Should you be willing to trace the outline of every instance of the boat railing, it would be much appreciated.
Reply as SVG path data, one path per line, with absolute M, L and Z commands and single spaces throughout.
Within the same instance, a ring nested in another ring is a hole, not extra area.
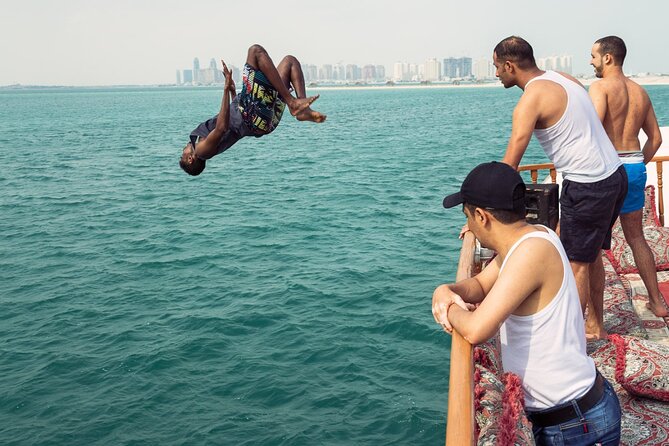
M 662 226 L 664 226 L 664 215 L 663 192 L 663 162 L 669 161 L 669 156 L 655 156 L 650 162 L 655 164 L 657 176 L 657 191 L 656 196 L 658 208 L 658 215 Z M 557 180 L 557 175 L 553 163 L 545 163 L 541 164 L 534 164 L 519 166 L 518 171 L 529 171 L 531 180 L 533 184 L 537 184 L 539 177 L 539 172 L 542 171 L 548 170 L 551 179 L 551 183 L 555 184 Z
M 450 359 L 447 423 L 446 430 L 446 446 L 474 445 L 476 441 L 475 435 L 474 398 L 474 373 L 473 346 L 461 336 L 457 331 L 453 329 Z M 476 240 L 472 232 L 466 232 L 463 239 L 456 277 L 456 282 L 475 276 L 479 268 L 475 261 Z M 656 164 L 658 193 L 656 194 L 660 221 L 664 226 L 663 183 L 662 171 L 663 162 L 669 161 L 669 156 L 656 156 L 650 161 Z M 533 183 L 537 183 L 540 171 L 547 169 L 552 183 L 556 183 L 556 172 L 553 163 L 545 163 L 520 166 L 518 171 L 529 171 Z

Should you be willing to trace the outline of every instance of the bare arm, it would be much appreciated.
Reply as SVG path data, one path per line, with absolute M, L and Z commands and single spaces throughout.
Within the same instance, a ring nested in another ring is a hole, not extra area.
M 220 110 L 217 116 L 215 128 L 205 138 L 198 142 L 195 153 L 197 157 L 204 159 L 209 159 L 217 154 L 217 147 L 220 141 L 228 130 L 229 126 L 229 114 L 231 98 L 236 95 L 235 86 L 232 77 L 232 73 L 222 60 L 223 70 L 225 77 L 224 91 Z
M 651 102 L 642 127 L 643 131 L 645 132 L 648 138 L 642 150 L 644 157 L 644 163 L 650 162 L 656 153 L 662 143 L 662 139 L 661 134 L 655 113 Z
M 513 311 L 544 284 L 546 279 L 546 269 L 543 263 L 545 254 L 549 252 L 550 241 L 531 239 L 520 244 L 525 245 L 524 249 L 518 249 L 517 254 L 509 258 L 503 272 L 499 276 L 485 298 L 474 312 L 466 311 L 455 305 L 451 305 L 447 312 L 447 317 L 451 324 L 469 343 L 478 344 L 491 338 L 499 329 L 501 325 Z
M 444 326 L 447 332 L 452 331 L 452 327 L 447 317 L 449 308 L 452 304 L 456 304 L 464 309 L 473 309 L 474 305 L 466 305 L 481 303 L 494 284 L 499 272 L 500 263 L 497 257 L 477 276 L 451 284 L 444 284 L 437 287 L 433 293 L 432 308 L 432 312 L 436 322 Z
M 607 111 L 607 97 L 606 92 L 599 81 L 592 84 L 589 89 L 589 95 L 593 103 L 599 118 L 602 123 L 605 118 Z
M 537 95 L 530 91 L 526 91 L 519 101 L 513 113 L 512 132 L 508 143 L 506 152 L 502 161 L 515 169 L 517 169 L 530 141 L 539 116 L 538 113 Z

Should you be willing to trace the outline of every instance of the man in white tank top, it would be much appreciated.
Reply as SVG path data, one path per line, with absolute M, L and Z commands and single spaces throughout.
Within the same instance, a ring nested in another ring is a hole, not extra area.
M 645 197 L 645 187 L 647 178 L 645 165 L 652 159 L 662 142 L 661 134 L 655 113 L 647 92 L 639 85 L 624 75 L 622 66 L 627 52 L 625 42 L 617 36 L 607 36 L 596 41 L 591 50 L 591 64 L 594 68 L 596 76 L 601 79 L 590 86 L 589 92 L 599 117 L 625 168 L 628 178 L 628 192 L 620 213 L 620 220 L 625 237 L 631 249 L 641 277 L 649 293 L 648 308 L 658 317 L 669 317 L 669 309 L 658 287 L 655 259 L 652 252 L 645 239 L 642 224 L 642 216 Z M 641 148 L 638 136 L 642 128 L 648 137 L 645 146 Z
M 517 169 L 533 134 L 564 179 L 560 199 L 560 237 L 574 273 L 583 312 L 588 307 L 586 331 L 589 338 L 598 339 L 607 337 L 603 324 L 604 269 L 601 257 L 601 249 L 610 249 L 611 228 L 617 217 L 627 190 L 627 181 L 625 171 L 599 119 L 586 91 L 578 81 L 569 75 L 540 70 L 535 63 L 532 47 L 523 38 L 512 36 L 501 41 L 495 48 L 493 56 L 497 76 L 506 88 L 519 86 L 524 92 L 513 113 L 512 132 L 503 161 Z
M 489 340 L 499 329 L 503 369 L 521 377 L 527 415 L 532 423 L 537 444 L 545 444 L 545 439 L 564 440 L 564 444 L 591 445 L 597 443 L 617 446 L 620 436 L 620 407 L 615 393 L 608 382 L 596 372 L 594 361 L 586 354 L 586 340 L 577 288 L 567 257 L 557 235 L 550 228 L 530 225 L 525 220 L 525 185 L 519 174 L 506 164 L 494 162 L 479 165 L 468 174 L 458 193 L 445 197 L 443 204 L 448 208 L 462 204 L 469 228 L 483 245 L 499 253 L 482 272 L 473 278 L 437 287 L 433 295 L 432 310 L 435 319 L 448 333 L 454 328 L 473 345 Z

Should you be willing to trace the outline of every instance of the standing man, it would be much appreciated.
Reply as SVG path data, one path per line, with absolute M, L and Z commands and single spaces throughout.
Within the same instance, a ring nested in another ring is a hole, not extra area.
M 485 342 L 499 330 L 503 369 L 520 375 L 526 410 L 537 444 L 618 445 L 620 440 L 621 413 L 618 399 L 609 382 L 597 372 L 593 360 L 587 354 L 582 312 L 573 274 L 564 250 L 557 235 L 549 228 L 527 224 L 525 217 L 525 184 L 516 170 L 503 163 L 493 162 L 479 165 L 469 173 L 458 192 L 445 198 L 442 205 L 448 208 L 461 204 L 470 229 L 483 245 L 494 249 L 498 254 L 484 270 L 474 277 L 452 284 L 439 285 L 433 293 L 432 310 L 435 320 L 449 332 L 454 328 L 473 345 Z
M 279 125 L 284 109 L 287 105 L 291 114 L 301 121 L 309 121 L 321 123 L 327 119 L 325 115 L 311 109 L 310 106 L 319 96 L 306 97 L 305 82 L 300 62 L 293 56 L 285 56 L 276 68 L 264 47 L 256 44 L 249 48 L 243 72 L 243 84 L 241 93 L 237 96 L 231 72 L 222 60 L 225 79 L 224 92 L 220 111 L 218 115 L 200 124 L 190 135 L 190 142 L 184 147 L 179 165 L 187 173 L 194 176 L 201 174 L 206 165 L 206 161 L 228 149 L 240 139 L 247 136 L 261 137 L 270 133 Z M 291 94 L 291 88 L 295 91 L 296 97 Z
M 623 72 L 623 65 L 626 54 L 626 46 L 623 40 L 616 36 L 608 36 L 595 41 L 591 51 L 591 63 L 599 80 L 590 85 L 589 93 L 598 115 L 626 170 L 628 178 L 628 192 L 620 213 L 620 221 L 626 239 L 631 249 L 641 277 L 649 293 L 649 301 L 648 308 L 658 317 L 669 317 L 669 310 L 665 301 L 658 288 L 657 275 L 653 254 L 645 239 L 642 224 L 642 215 L 645 198 L 646 170 L 645 166 L 653 157 L 662 143 L 661 134 L 654 110 L 647 92 L 639 85 L 625 76 Z M 648 138 L 642 150 L 638 137 L 641 128 Z
M 607 336 L 603 323 L 604 271 L 600 249 L 610 249 L 611 229 L 618 215 L 627 190 L 627 181 L 625 171 L 599 119 L 587 92 L 574 77 L 552 71 L 542 71 L 537 67 L 530 44 L 520 37 L 512 36 L 501 41 L 494 49 L 493 57 L 497 76 L 506 88 L 517 86 L 524 91 L 513 113 L 512 132 L 503 161 L 517 169 L 533 134 L 563 177 L 561 197 L 560 236 L 574 274 L 583 312 L 588 306 L 588 317 L 586 321 L 586 335 L 592 339 L 601 339 Z

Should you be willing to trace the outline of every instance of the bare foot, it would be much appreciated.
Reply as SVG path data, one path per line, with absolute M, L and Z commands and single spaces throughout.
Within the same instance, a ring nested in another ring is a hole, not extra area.
M 586 332 L 586 340 L 587 342 L 591 342 L 601 340 L 607 340 L 608 338 L 608 333 L 604 330 L 603 329 L 595 333 Z
M 669 317 L 669 308 L 663 296 L 660 296 L 659 302 L 655 302 L 654 299 L 650 299 L 649 303 L 646 304 L 646 307 L 652 311 L 655 316 L 664 318 L 665 317 Z
M 306 110 L 313 102 L 319 98 L 319 95 L 303 98 L 297 98 L 292 100 L 291 102 L 287 104 L 289 108 L 290 112 L 293 116 L 297 116 L 301 112 Z
M 326 115 L 319 112 L 315 111 L 308 107 L 296 115 L 296 119 L 300 121 L 309 121 L 317 123 L 323 123 L 326 119 Z

